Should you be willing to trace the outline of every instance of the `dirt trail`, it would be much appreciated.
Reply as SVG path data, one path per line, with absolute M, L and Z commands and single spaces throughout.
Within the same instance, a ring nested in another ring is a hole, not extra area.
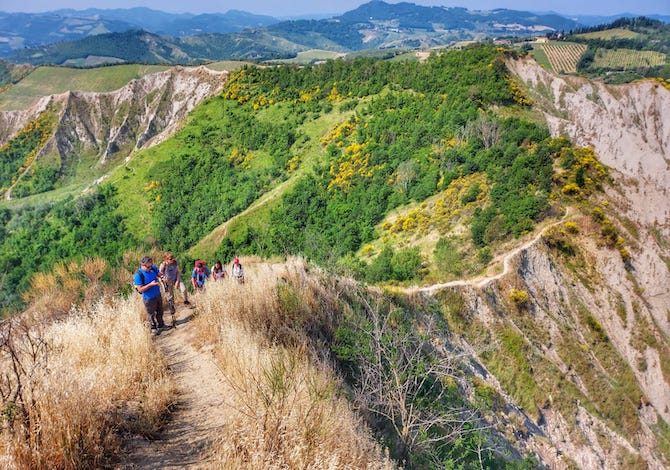
M 498 258 L 497 262 L 503 261 L 503 271 L 493 276 L 477 277 L 466 280 L 458 280 L 421 287 L 415 286 L 408 288 L 402 290 L 409 294 L 424 293 L 431 295 L 438 291 L 449 287 L 464 286 L 474 286 L 481 289 L 493 282 L 503 277 L 509 273 L 511 269 L 511 260 L 520 253 L 539 241 L 545 232 L 550 228 L 565 222 L 572 213 L 572 207 L 568 207 L 564 216 L 559 220 L 545 227 L 534 237 L 530 240 Z
M 206 468 L 211 444 L 217 439 L 226 423 L 224 397 L 220 394 L 223 388 L 221 375 L 209 351 L 194 349 L 190 340 L 193 334 L 193 327 L 189 322 L 193 313 L 193 309 L 180 309 L 177 314 L 177 327 L 164 332 L 155 339 L 160 352 L 164 355 L 176 384 L 177 403 L 163 432 L 154 440 L 139 439 L 132 444 L 116 469 L 159 469 Z M 166 315 L 166 323 L 171 324 L 171 315 Z

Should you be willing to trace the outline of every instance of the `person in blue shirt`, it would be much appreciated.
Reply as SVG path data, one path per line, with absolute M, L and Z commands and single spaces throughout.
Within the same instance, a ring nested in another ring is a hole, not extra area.
M 144 256 L 141 260 L 140 268 L 136 272 L 134 276 L 134 284 L 136 289 L 142 296 L 147 313 L 147 319 L 152 333 L 157 334 L 166 327 L 163 320 L 163 309 L 159 278 L 159 269 L 153 263 L 152 257 Z

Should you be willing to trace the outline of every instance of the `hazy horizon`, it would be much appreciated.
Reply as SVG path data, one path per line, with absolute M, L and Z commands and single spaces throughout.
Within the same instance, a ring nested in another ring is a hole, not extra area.
M 108 9 L 142 7 L 174 13 L 224 13 L 229 10 L 241 10 L 256 14 L 261 14 L 279 17 L 307 15 L 340 14 L 368 2 L 364 0 L 322 1 L 295 0 L 288 6 L 267 0 L 248 0 L 244 2 L 225 2 L 213 0 L 194 0 L 188 3 L 189 8 L 184 8 L 184 3 L 173 0 L 147 0 L 143 1 L 127 0 L 31 0 L 29 5 L 1 0 L 0 11 L 35 13 L 69 8 L 79 10 L 90 8 Z M 459 6 L 474 10 L 489 10 L 498 8 L 529 11 L 552 11 L 565 15 L 596 15 L 607 16 L 626 13 L 639 14 L 670 14 L 670 1 L 646 0 L 637 1 L 634 5 L 627 1 L 618 0 L 586 2 L 582 0 L 547 1 L 540 5 L 534 0 L 484 0 L 460 1 L 408 0 L 412 3 L 428 6 Z M 398 1 L 384 0 L 388 3 L 399 3 Z

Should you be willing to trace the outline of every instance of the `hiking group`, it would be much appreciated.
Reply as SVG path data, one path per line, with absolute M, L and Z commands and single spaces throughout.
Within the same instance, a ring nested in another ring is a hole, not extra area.
M 176 326 L 175 288 L 179 289 L 183 297 L 184 305 L 190 305 L 187 288 L 181 278 L 181 270 L 172 252 L 165 252 L 159 268 L 154 264 L 151 256 L 144 256 L 140 262 L 140 266 L 134 275 L 133 283 L 137 292 L 141 294 L 146 310 L 148 324 L 153 334 L 158 334 L 162 331 Z M 191 275 L 191 283 L 195 292 L 203 291 L 210 277 L 214 282 L 223 280 L 228 277 L 225 266 L 218 259 L 211 271 L 204 260 L 196 260 Z M 244 283 L 244 271 L 239 258 L 235 257 L 232 263 L 231 272 L 232 279 L 239 283 Z M 164 312 L 162 298 L 161 283 L 165 293 L 172 320 L 172 326 L 166 326 L 163 318 Z

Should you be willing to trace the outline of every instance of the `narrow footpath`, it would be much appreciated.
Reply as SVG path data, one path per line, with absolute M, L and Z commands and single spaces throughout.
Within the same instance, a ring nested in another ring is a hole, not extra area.
M 496 266 L 502 261 L 503 269 L 500 273 L 490 276 L 479 276 L 471 279 L 459 280 L 419 287 L 415 286 L 402 289 L 402 291 L 408 294 L 424 293 L 429 295 L 433 295 L 438 291 L 449 287 L 466 286 L 472 286 L 482 289 L 505 276 L 511 271 L 511 261 L 522 252 L 539 242 L 547 230 L 563 223 L 573 214 L 573 207 L 568 207 L 565 214 L 561 219 L 550 224 L 541 229 L 536 236 L 519 246 L 497 257 L 491 264 Z
M 160 352 L 165 358 L 176 385 L 176 404 L 162 433 L 154 441 L 138 437 L 131 443 L 116 469 L 192 469 L 207 468 L 211 444 L 215 442 L 226 423 L 224 398 L 221 393 L 223 389 L 221 373 L 215 364 L 209 351 L 196 349 L 191 345 L 192 331 L 191 321 L 194 310 L 179 306 L 177 314 L 177 327 L 161 333 L 155 340 Z M 168 325 L 172 322 L 171 316 L 166 313 L 165 318 Z

